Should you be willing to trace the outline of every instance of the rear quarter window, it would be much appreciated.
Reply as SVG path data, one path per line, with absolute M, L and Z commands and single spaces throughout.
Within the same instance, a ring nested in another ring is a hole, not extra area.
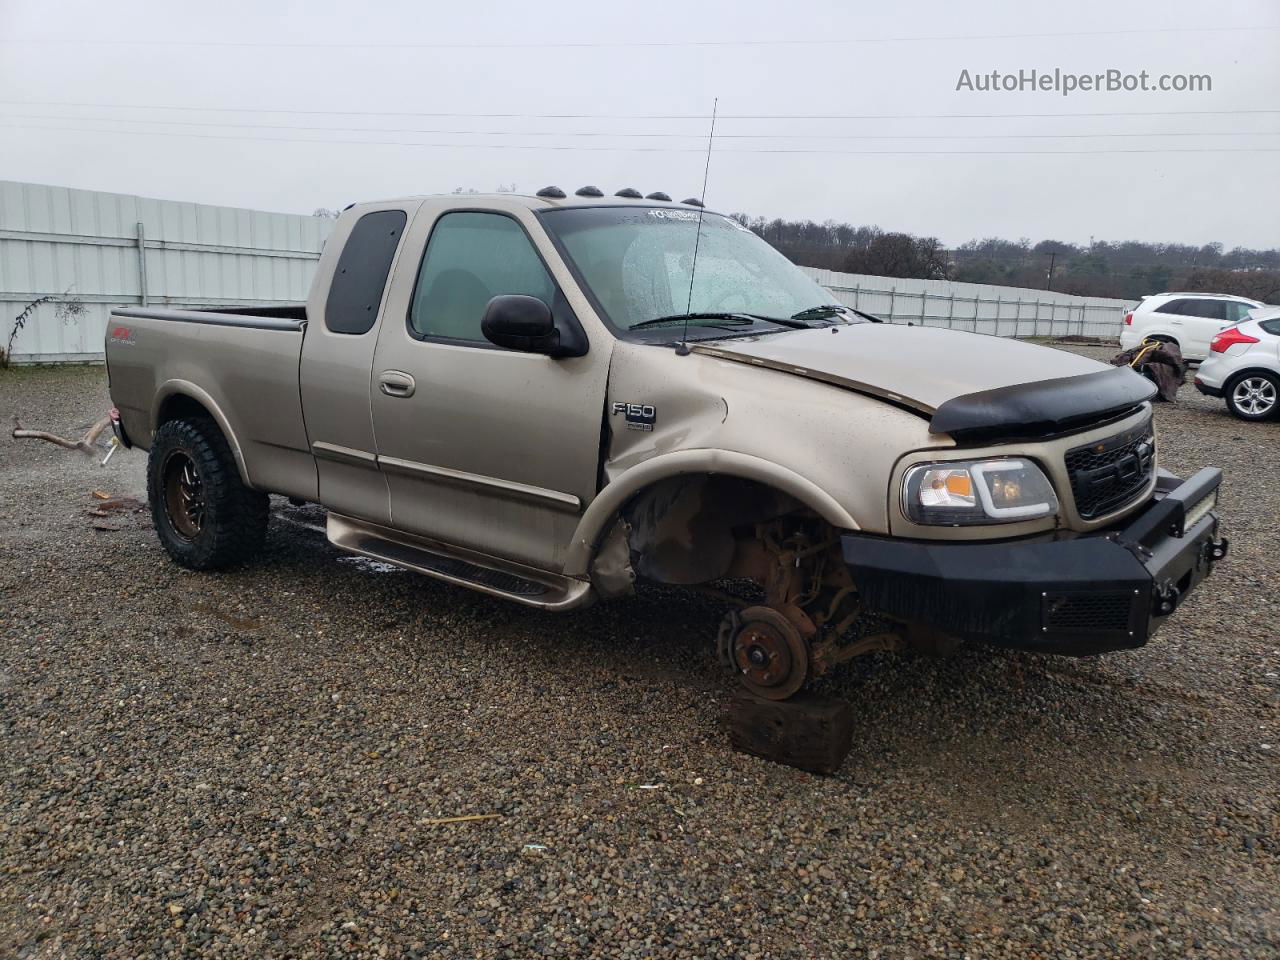
M 325 323 L 327 329 L 335 333 L 356 335 L 368 332 L 376 321 L 387 278 L 407 220 L 406 213 L 400 209 L 366 213 L 355 224 L 339 257 L 326 302 Z
M 1225 312 L 1225 317 L 1229 323 L 1237 323 L 1247 319 L 1249 312 L 1255 308 L 1253 304 L 1239 301 L 1223 301 Z
M 1280 318 L 1276 318 L 1271 320 L 1261 321 L 1259 325 L 1265 332 L 1275 335 L 1280 336 Z

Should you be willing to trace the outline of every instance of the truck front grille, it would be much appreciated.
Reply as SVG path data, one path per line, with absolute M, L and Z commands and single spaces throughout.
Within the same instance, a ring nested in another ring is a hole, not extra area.
M 1149 485 L 1155 468 L 1155 440 L 1150 421 L 1106 440 L 1070 449 L 1064 457 L 1077 510 L 1081 518 L 1091 520 L 1128 505 Z

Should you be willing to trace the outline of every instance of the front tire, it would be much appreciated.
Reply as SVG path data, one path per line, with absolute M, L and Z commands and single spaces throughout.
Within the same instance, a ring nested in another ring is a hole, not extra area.
M 1263 371 L 1248 372 L 1230 382 L 1224 392 L 1227 409 L 1239 419 L 1256 422 L 1272 419 L 1280 412 L 1280 377 Z
M 241 480 L 231 449 L 215 422 L 208 418 L 169 420 L 155 432 L 148 458 L 148 496 L 153 522 L 162 545 L 176 563 L 193 570 L 217 569 L 243 562 L 259 552 L 264 542 L 269 512 L 269 496 L 246 486 Z

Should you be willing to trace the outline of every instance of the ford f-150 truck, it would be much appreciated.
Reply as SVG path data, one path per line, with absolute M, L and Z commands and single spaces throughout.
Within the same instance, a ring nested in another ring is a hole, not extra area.
M 1026 650 L 1080 655 L 1141 646 L 1227 551 L 1214 511 L 1221 472 L 1206 468 L 1183 480 L 1160 470 L 1148 381 L 1132 371 L 1029 343 L 938 328 L 884 323 L 844 306 L 749 230 L 693 201 L 549 188 L 533 195 L 419 197 L 351 206 L 335 223 L 305 305 L 215 310 L 116 309 L 107 330 L 106 355 L 120 441 L 148 450 L 149 502 L 160 542 L 177 563 L 200 571 L 252 559 L 264 541 L 270 493 L 325 507 L 333 546 L 534 607 L 561 610 L 632 592 L 637 579 L 710 589 L 731 608 L 717 639 L 718 655 L 754 694 L 783 700 L 833 664 L 867 651 L 978 640 Z

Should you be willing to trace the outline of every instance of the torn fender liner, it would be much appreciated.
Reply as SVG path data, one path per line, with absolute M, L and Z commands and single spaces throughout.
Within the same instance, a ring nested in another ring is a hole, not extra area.
M 1156 386 L 1126 366 L 1082 375 L 1007 386 L 963 395 L 943 402 L 930 421 L 930 432 L 948 434 L 960 442 L 1036 437 L 1057 434 L 1125 413 L 1155 396 Z

